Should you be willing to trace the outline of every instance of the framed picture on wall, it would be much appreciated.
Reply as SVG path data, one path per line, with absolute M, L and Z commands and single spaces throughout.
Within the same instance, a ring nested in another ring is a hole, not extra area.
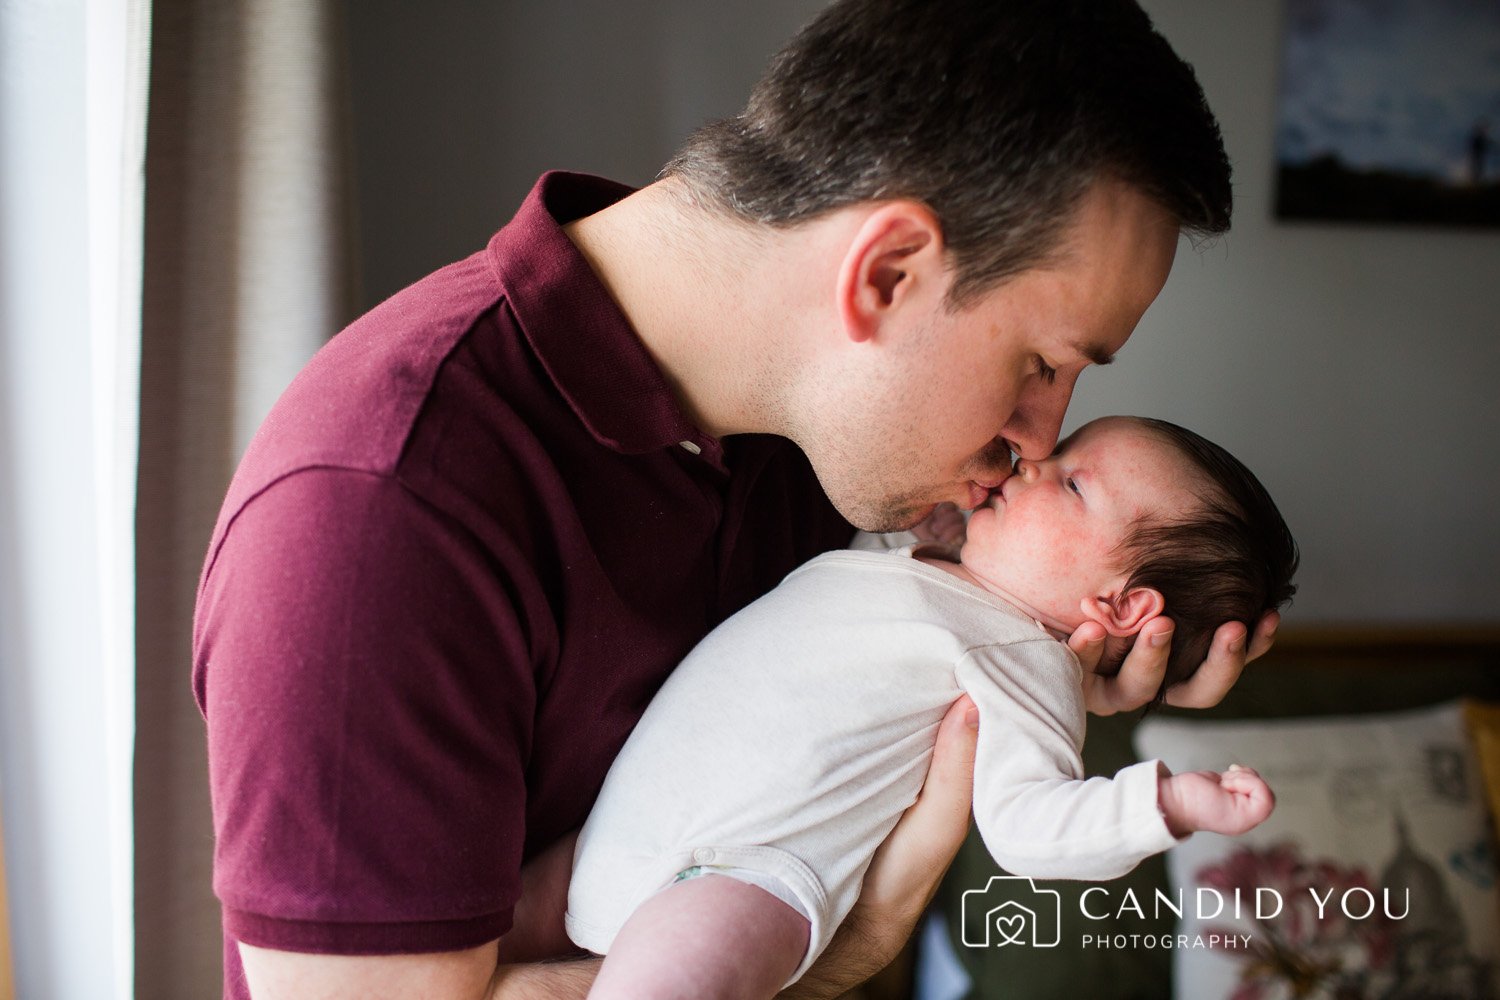
M 1276 143 L 1276 213 L 1279 218 L 1352 220 L 1500 226 L 1500 4 L 1493 0 L 1287 0 Z

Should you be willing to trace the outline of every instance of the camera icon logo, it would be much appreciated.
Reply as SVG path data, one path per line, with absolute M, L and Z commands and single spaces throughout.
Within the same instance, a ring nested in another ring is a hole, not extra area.
M 1009 945 L 1029 945 L 1040 948 L 1055 947 L 1061 942 L 1061 900 L 1059 891 L 1037 887 L 1031 878 L 1020 876 L 991 876 L 984 889 L 970 890 L 963 893 L 961 937 L 964 945 L 971 947 L 1003 947 Z

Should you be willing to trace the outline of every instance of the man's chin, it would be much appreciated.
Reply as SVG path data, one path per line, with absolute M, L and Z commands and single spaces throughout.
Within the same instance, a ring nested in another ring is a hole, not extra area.
M 928 518 L 937 506 L 936 502 L 921 505 L 895 504 L 879 507 L 872 505 L 862 505 L 851 511 L 836 503 L 845 519 L 861 530 L 873 533 L 884 533 L 910 530 Z

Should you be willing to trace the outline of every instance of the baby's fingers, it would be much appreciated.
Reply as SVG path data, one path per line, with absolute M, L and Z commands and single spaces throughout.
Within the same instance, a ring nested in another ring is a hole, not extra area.
M 928 522 L 933 534 L 941 541 L 953 541 L 961 539 L 964 535 L 966 527 L 966 522 L 963 516 L 955 506 L 945 504 L 940 506 L 934 513 Z
M 1227 789 L 1234 786 L 1249 787 L 1259 784 L 1267 784 L 1265 778 L 1260 777 L 1260 772 L 1253 768 L 1248 768 L 1244 765 L 1230 765 L 1229 770 L 1220 775 L 1220 783 Z
M 1234 797 L 1234 809 L 1245 824 L 1239 832 L 1243 832 L 1264 821 L 1274 809 L 1275 797 L 1270 787 L 1260 775 L 1252 769 L 1233 764 L 1230 769 L 1220 776 L 1220 786 Z

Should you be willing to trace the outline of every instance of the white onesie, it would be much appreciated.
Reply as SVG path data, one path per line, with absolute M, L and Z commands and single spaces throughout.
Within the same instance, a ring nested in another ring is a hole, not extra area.
M 603 955 L 632 910 L 683 872 L 702 865 L 743 870 L 810 918 L 809 948 L 790 982 L 800 977 L 824 949 L 855 901 L 872 855 L 921 788 L 944 712 L 965 691 L 980 709 L 974 792 L 974 817 L 989 852 L 1012 874 L 1048 878 L 1111 879 L 1175 843 L 1157 806 L 1158 762 L 1132 764 L 1112 778 L 1084 779 L 1080 754 L 1086 729 L 1081 667 L 1069 649 L 1003 600 L 900 551 L 825 553 L 791 573 L 778 587 L 722 624 L 701 642 L 667 680 L 620 752 L 578 840 L 566 919 L 569 934 L 579 946 Z

